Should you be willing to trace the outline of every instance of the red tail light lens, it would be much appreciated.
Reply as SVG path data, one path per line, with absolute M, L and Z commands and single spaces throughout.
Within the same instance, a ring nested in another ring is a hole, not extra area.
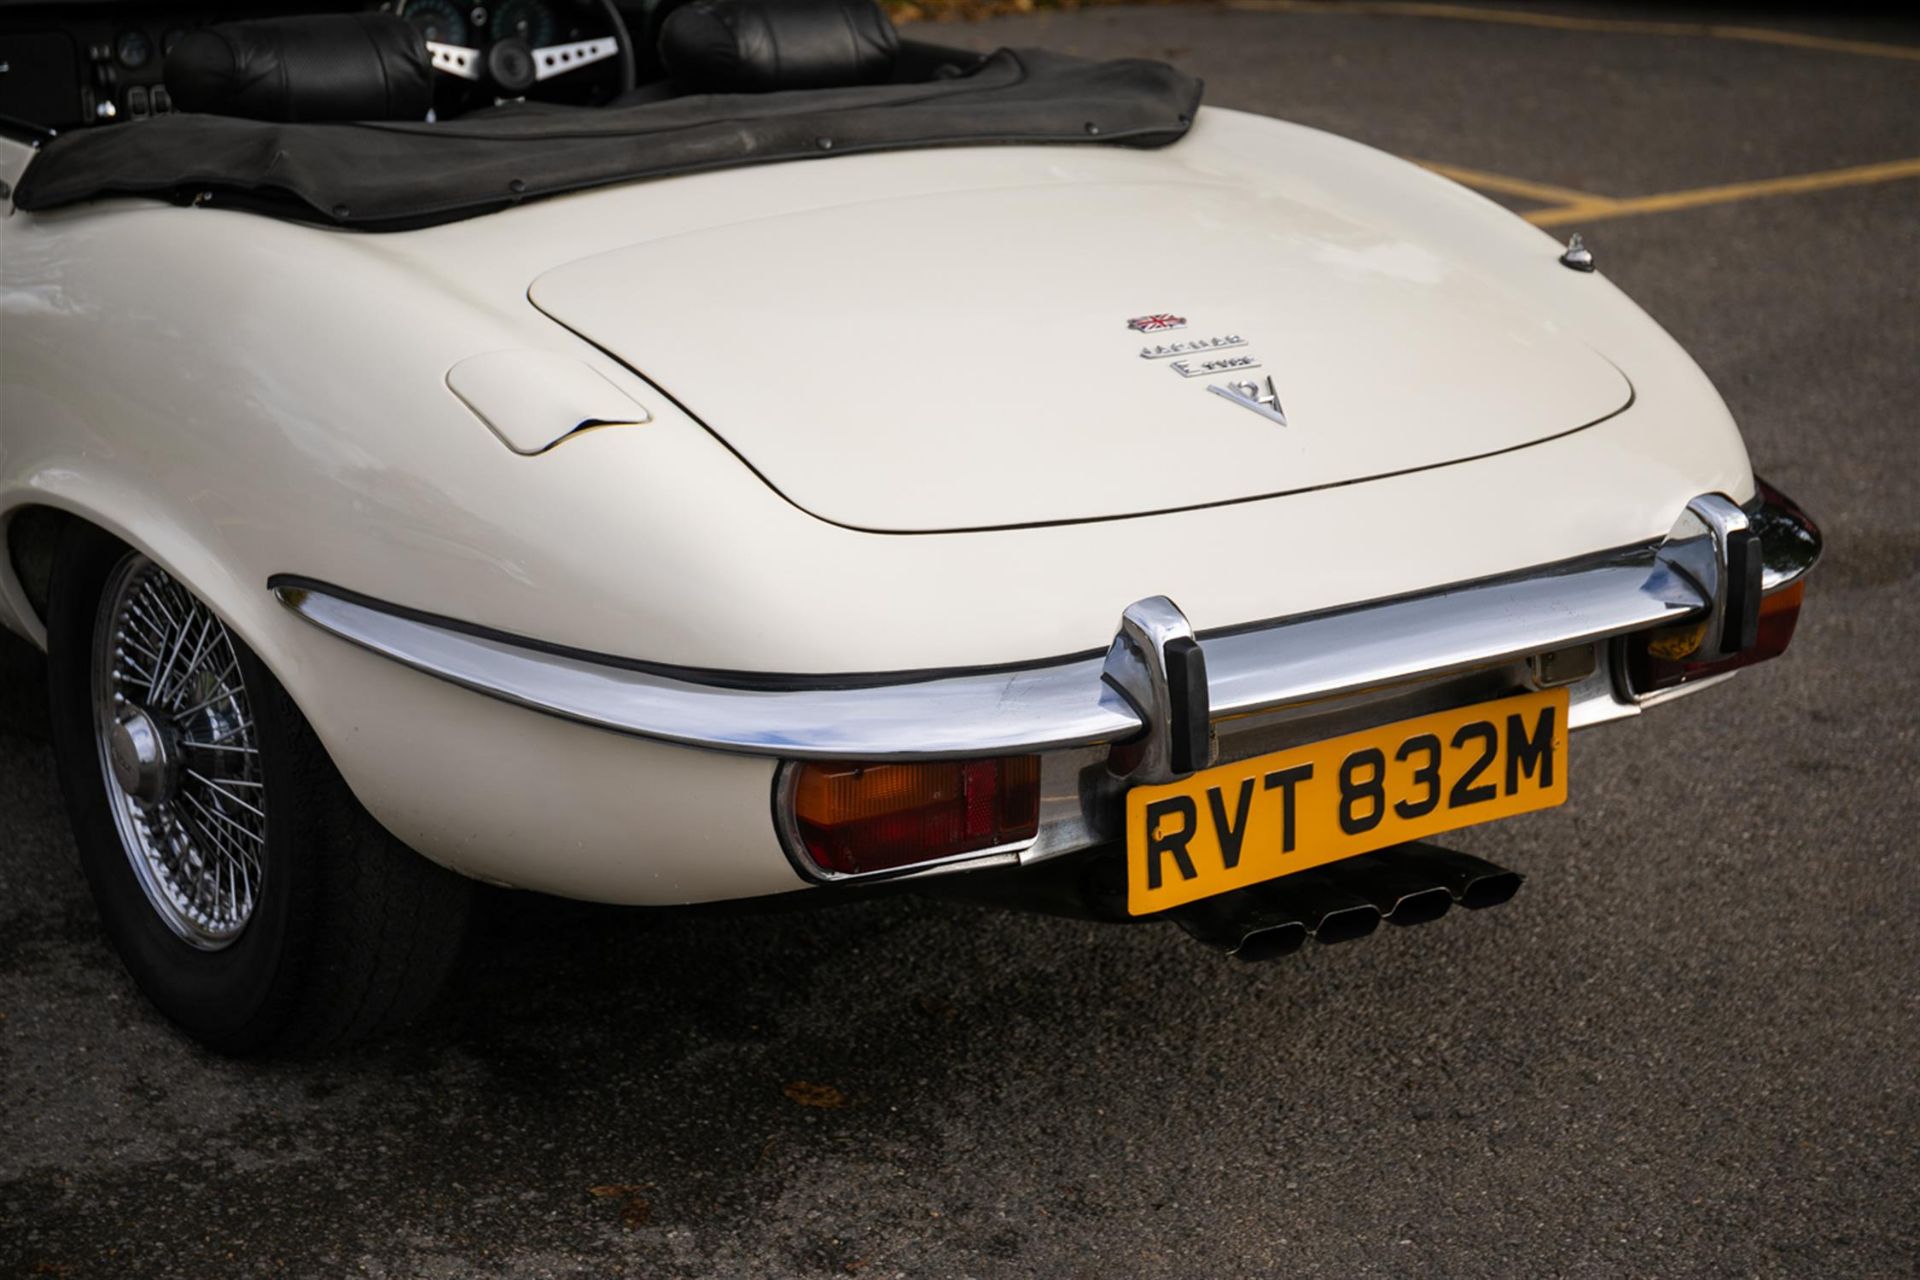
M 1630 687 L 1640 696 L 1777 657 L 1786 651 L 1796 628 L 1806 584 L 1802 580 L 1762 599 L 1756 644 L 1731 657 L 1709 662 L 1687 662 L 1683 656 L 1698 644 L 1701 628 L 1669 628 L 1629 637 L 1626 643 L 1627 670 Z
M 809 763 L 797 767 L 791 790 L 793 825 L 809 859 L 825 872 L 847 875 L 902 869 L 967 853 L 1029 841 L 1038 833 L 1039 757 L 1023 757 L 926 763 Z

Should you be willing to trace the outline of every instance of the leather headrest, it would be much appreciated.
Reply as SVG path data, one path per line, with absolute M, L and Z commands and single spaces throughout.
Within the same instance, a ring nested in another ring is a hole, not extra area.
M 166 58 L 165 87 L 180 110 L 283 122 L 424 119 L 433 105 L 433 73 L 423 37 L 411 23 L 391 14 L 367 13 L 288 17 L 207 26 L 182 35 Z
M 659 48 L 662 63 L 676 87 L 687 93 L 748 92 L 839 87 L 883 82 L 890 79 L 899 50 L 899 36 L 875 0 L 692 0 L 671 12 L 662 27 Z

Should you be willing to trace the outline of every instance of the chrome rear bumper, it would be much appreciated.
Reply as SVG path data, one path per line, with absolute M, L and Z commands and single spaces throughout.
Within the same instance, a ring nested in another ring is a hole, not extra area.
M 485 695 L 602 729 L 706 749 L 787 759 L 909 760 L 1045 752 L 1143 740 L 1146 748 L 1136 781 L 1201 768 L 1210 730 L 1222 722 L 1363 691 L 1426 682 L 1672 623 L 1706 619 L 1711 637 L 1740 624 L 1741 593 L 1780 591 L 1810 571 L 1820 552 L 1820 532 L 1792 504 L 1765 487 L 1745 510 L 1718 494 L 1695 499 L 1665 539 L 1440 590 L 1195 636 L 1173 603 L 1160 597 L 1129 607 L 1110 651 L 1019 668 L 871 677 L 754 677 L 667 668 L 574 652 L 381 603 L 314 580 L 278 576 L 269 585 L 283 605 L 317 627 L 415 669 Z

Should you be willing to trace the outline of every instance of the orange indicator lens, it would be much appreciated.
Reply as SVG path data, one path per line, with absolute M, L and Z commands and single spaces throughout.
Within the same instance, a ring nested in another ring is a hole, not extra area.
M 836 763 L 800 765 L 792 793 L 795 826 L 810 858 L 823 870 L 846 875 L 901 869 L 966 853 L 1031 841 L 1038 831 L 1039 761 L 1034 755 L 1007 758 L 919 763 Z

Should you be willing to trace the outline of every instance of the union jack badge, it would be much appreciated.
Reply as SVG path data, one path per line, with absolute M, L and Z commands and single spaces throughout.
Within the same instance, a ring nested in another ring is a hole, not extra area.
M 1128 328 L 1141 333 L 1154 332 L 1183 328 L 1187 323 L 1186 318 L 1170 314 L 1155 314 L 1130 319 L 1127 323 Z

